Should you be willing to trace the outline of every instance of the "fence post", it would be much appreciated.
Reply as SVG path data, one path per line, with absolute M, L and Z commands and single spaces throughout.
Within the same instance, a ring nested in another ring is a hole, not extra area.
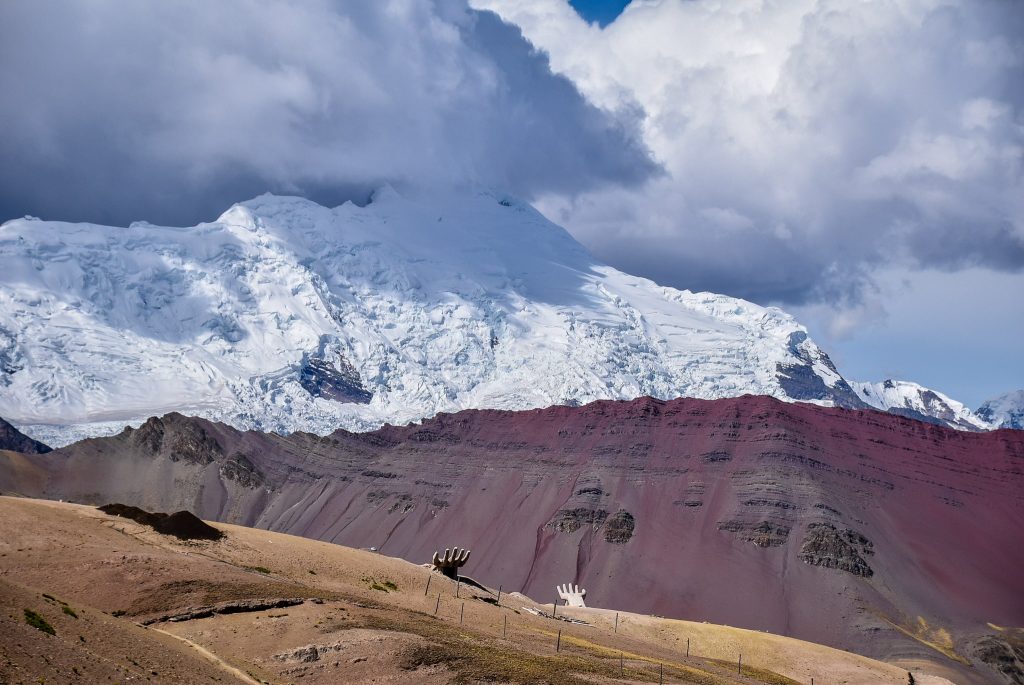
M 738 663 L 738 668 L 737 673 L 741 675 L 742 673 L 742 654 L 739 654 Z
M 622 650 L 621 652 L 620 650 L 620 677 L 624 675 L 623 654 Z
M 504 616 L 503 633 L 503 638 L 507 638 L 507 615 Z
M 559 652 L 560 650 L 561 629 L 559 629 L 558 632 L 556 643 L 556 652 Z
M 553 609 L 552 616 L 553 618 L 557 617 L 557 600 L 553 602 Z
M 461 577 L 459 577 L 458 579 L 457 577 L 456 597 L 459 598 L 460 596 Z
M 686 647 L 686 657 L 688 658 L 690 654 L 690 640 L 691 639 L 687 638 Z
M 463 622 L 464 618 L 464 612 L 465 604 L 463 601 L 460 611 L 460 626 Z
M 439 592 L 436 601 L 434 615 L 436 616 L 438 612 L 441 595 Z
M 660 669 L 659 672 L 659 685 L 662 685 L 664 681 L 663 680 L 663 664 L 659 664 Z
M 499 587 L 497 598 L 497 604 L 501 605 L 500 604 L 501 597 L 502 591 L 502 587 L 500 584 Z
M 617 633 L 617 628 L 619 620 L 619 616 L 618 612 L 616 612 L 615 617 L 615 621 L 614 630 L 613 632 Z
M 432 571 L 428 576 L 428 578 L 424 594 L 424 596 L 427 596 L 429 591 L 429 587 L 431 582 L 432 576 Z

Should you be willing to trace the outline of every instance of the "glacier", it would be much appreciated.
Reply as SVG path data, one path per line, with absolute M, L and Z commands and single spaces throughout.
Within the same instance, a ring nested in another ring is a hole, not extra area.
M 265 195 L 234 205 L 214 221 L 187 228 L 137 222 L 125 227 L 19 219 L 0 225 L 0 414 L 29 434 L 56 447 L 84 437 L 109 434 L 171 410 L 224 422 L 241 429 L 326 434 L 339 428 L 360 431 L 468 408 L 522 409 L 644 396 L 718 398 L 750 394 L 848 407 L 878 406 L 853 389 L 798 322 L 782 310 L 716 294 L 673 289 L 620 271 L 598 261 L 567 233 L 526 203 L 489 189 L 442 192 L 406 191 L 384 186 L 364 206 L 349 202 L 331 209 L 299 197 Z

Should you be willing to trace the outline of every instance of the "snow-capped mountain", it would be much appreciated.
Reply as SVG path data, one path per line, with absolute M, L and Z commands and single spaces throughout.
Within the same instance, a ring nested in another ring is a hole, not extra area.
M 992 428 L 988 420 L 977 415 L 963 404 L 941 393 L 909 381 L 887 380 L 875 383 L 854 381 L 850 383 L 859 398 L 866 404 L 884 411 L 967 430 L 987 430 Z
M 385 186 L 366 204 L 326 208 L 305 199 L 265 195 L 232 207 L 214 222 L 183 228 L 134 223 L 128 228 L 19 219 L 0 226 L 0 414 L 50 445 L 110 432 L 172 410 L 219 420 L 244 428 L 326 433 L 341 427 L 359 430 L 472 407 L 517 409 L 640 396 L 716 398 L 749 394 L 860 407 L 857 396 L 799 324 L 782 311 L 715 294 L 674 290 L 621 272 L 595 260 L 568 233 L 525 204 L 495 193 L 479 191 L 458 195 L 400 194 Z
M 986 401 L 975 413 L 986 421 L 994 428 L 1003 428 L 1024 429 L 1024 390 L 1016 390 Z

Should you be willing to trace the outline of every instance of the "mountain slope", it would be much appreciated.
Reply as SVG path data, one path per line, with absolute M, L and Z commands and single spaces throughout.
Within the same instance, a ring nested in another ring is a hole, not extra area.
M 954 428 L 970 430 L 986 430 L 999 427 L 1010 427 L 993 425 L 981 415 L 973 412 L 963 404 L 941 393 L 912 382 L 889 379 L 878 383 L 858 382 L 849 383 L 857 395 L 865 404 L 884 411 L 941 425 L 947 425 Z
M 0 417 L 0 450 L 7 450 L 17 452 L 31 454 L 39 454 L 47 452 L 51 449 L 46 445 L 38 441 L 32 439 L 22 433 L 4 419 Z
M 985 420 L 995 427 L 1000 428 L 1008 428 L 1024 430 L 1024 390 L 1017 390 L 986 401 L 977 411 L 977 415 Z
M 0 586 L 0 603 L 13 610 L 0 612 L 0 683 L 72 683 L 153 682 L 192 685 L 199 683 L 400 683 L 404 685 L 439 685 L 475 682 L 584 684 L 665 682 L 733 685 L 843 682 L 849 685 L 905 685 L 910 664 L 890 665 L 838 650 L 755 631 L 622 613 L 616 626 L 614 613 L 591 608 L 573 610 L 588 626 L 559 621 L 532 613 L 545 608 L 522 594 L 489 592 L 456 583 L 415 564 L 383 555 L 250 528 L 216 524 L 226 536 L 217 541 L 183 541 L 82 505 L 0 497 L 0 518 L 10 526 L 2 540 L 7 546 Z M 55 630 L 52 636 L 24 622 L 22 608 L 31 608 Z M 913 670 L 922 685 L 950 685 L 950 681 Z M 680 635 L 694 639 L 689 656 L 679 650 Z M 743 654 L 743 675 L 736 674 L 736 649 Z M 931 664 L 923 671 L 944 674 Z M 560 652 L 553 647 L 560 629 Z M 423 591 L 429 577 L 429 597 Z
M 0 413 L 49 444 L 65 444 L 77 436 L 103 434 L 172 410 L 224 421 L 241 428 L 327 433 L 337 428 L 364 429 L 465 408 L 526 408 L 643 396 L 712 398 L 754 394 L 856 407 L 862 404 L 804 328 L 783 312 L 728 297 L 663 288 L 597 262 L 565 232 L 525 204 L 491 193 L 404 197 L 385 187 L 363 208 L 350 203 L 331 209 L 299 198 L 264 196 L 232 207 L 214 222 L 186 229 L 138 223 L 126 228 L 21 219 L 3 224 L 0 235 Z
M 1024 548 L 1018 543 L 1024 515 L 1024 432 L 961 432 L 884 413 L 787 404 L 763 396 L 732 399 L 612 402 L 520 412 L 472 411 L 440 415 L 419 425 L 327 436 L 245 433 L 197 419 L 169 415 L 114 437 L 88 440 L 0 471 L 0 491 L 97 503 L 120 501 L 153 510 L 191 509 L 201 516 L 380 550 L 421 563 L 437 549 L 459 545 L 473 550 L 469 576 L 544 600 L 558 583 L 577 582 L 588 589 L 587 600 L 599 606 L 768 630 L 890 659 L 928 659 L 960 671 L 963 682 L 987 682 L 962 665 L 982 667 L 991 644 L 1005 645 L 998 627 L 1024 626 Z

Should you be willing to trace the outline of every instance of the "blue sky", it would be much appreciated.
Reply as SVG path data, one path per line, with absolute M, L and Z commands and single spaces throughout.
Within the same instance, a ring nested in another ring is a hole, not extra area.
M 615 20 L 629 3 L 629 0 L 569 0 L 572 7 L 588 22 L 594 22 L 603 27 Z

